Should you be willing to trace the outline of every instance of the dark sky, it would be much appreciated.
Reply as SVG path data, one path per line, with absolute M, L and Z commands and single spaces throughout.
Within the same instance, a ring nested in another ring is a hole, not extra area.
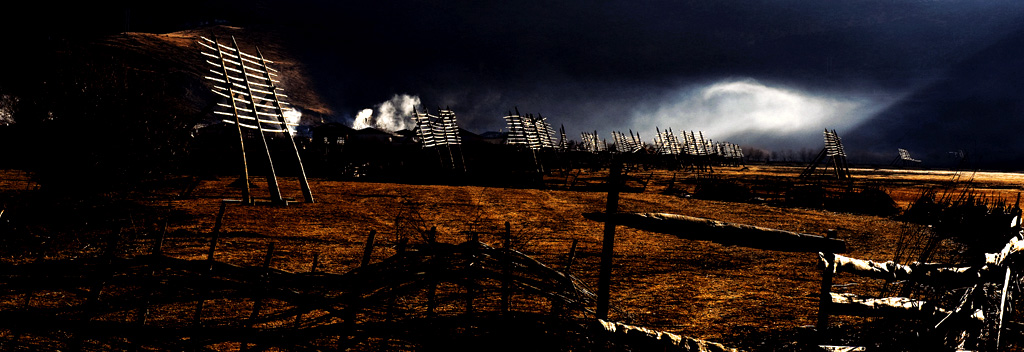
M 854 158 L 887 163 L 901 146 L 928 163 L 940 164 L 949 150 L 968 149 L 975 159 L 1010 169 L 1023 160 L 1024 143 L 1011 132 L 1024 126 L 1024 59 L 1024 2 L 1018 0 L 854 1 L 541 1 L 490 2 L 480 1 L 298 1 L 183 2 L 173 6 L 118 3 L 59 10 L 38 9 L 41 21 L 20 25 L 28 32 L 100 33 L 124 30 L 166 32 L 215 21 L 280 33 L 304 62 L 339 121 L 351 121 L 362 109 L 373 108 L 399 94 L 418 98 L 424 107 L 449 106 L 457 112 L 462 126 L 478 132 L 503 128 L 502 115 L 517 106 L 521 112 L 545 115 L 555 126 L 563 124 L 572 139 L 585 129 L 610 138 L 611 130 L 639 130 L 649 142 L 656 128 L 702 131 L 710 138 L 773 150 L 821 149 L 821 129 L 836 129 Z

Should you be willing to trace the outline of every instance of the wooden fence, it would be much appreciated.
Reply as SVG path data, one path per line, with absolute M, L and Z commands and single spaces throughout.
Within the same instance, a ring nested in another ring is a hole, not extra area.
M 954 330 L 959 332 L 958 350 L 971 346 L 983 350 L 999 350 L 1009 309 L 1008 301 L 1013 273 L 1018 271 L 1024 252 L 1024 231 L 1007 242 L 1000 252 L 987 254 L 985 262 L 973 265 L 953 265 L 917 263 L 906 265 L 890 262 L 876 262 L 847 257 L 830 253 L 819 253 L 822 271 L 822 294 L 819 309 L 819 330 L 828 329 L 828 315 L 921 317 L 938 321 L 935 328 L 945 325 L 952 325 Z M 930 286 L 940 291 L 946 291 L 966 288 L 966 295 L 954 306 L 944 306 L 939 302 L 912 299 L 907 297 L 861 297 L 855 294 L 830 292 L 833 274 L 844 272 L 865 277 L 890 281 L 905 281 L 913 284 Z M 986 305 L 980 296 L 985 294 L 986 286 L 998 285 L 999 294 L 998 303 Z
M 399 244 L 398 253 L 377 263 L 370 262 L 376 232 L 368 234 L 359 267 L 343 274 L 321 272 L 317 255 L 306 273 L 274 269 L 274 243 L 269 243 L 259 266 L 240 266 L 216 260 L 219 220 L 211 234 L 205 259 L 178 259 L 163 254 L 161 237 L 148 254 L 127 258 L 116 256 L 117 242 L 112 240 L 101 257 L 64 260 L 43 260 L 19 264 L 0 264 L 0 350 L 269 350 L 398 350 L 469 349 L 501 342 L 506 346 L 497 350 L 535 350 L 538 345 L 557 350 L 599 344 L 655 346 L 667 351 L 735 351 L 715 343 L 594 319 L 595 294 L 582 282 L 567 272 L 575 255 L 575 242 L 560 272 L 510 247 L 510 225 L 506 224 L 504 248 L 495 248 L 473 239 L 460 244 L 437 243 L 432 229 L 423 244 Z
M 713 241 L 717 243 L 769 250 L 793 252 L 818 252 L 823 267 L 820 295 L 820 302 L 817 327 L 819 332 L 826 332 L 830 315 L 936 317 L 940 325 L 954 325 L 965 330 L 974 330 L 975 340 L 979 337 L 994 341 L 992 349 L 998 349 L 1005 319 L 1012 267 L 1020 265 L 1024 250 L 1024 233 L 1013 238 L 1000 252 L 988 254 L 985 264 L 970 266 L 956 266 L 916 263 L 905 265 L 890 262 L 880 263 L 852 258 L 836 254 L 846 250 L 845 242 L 836 238 L 836 232 L 830 229 L 825 237 L 673 214 L 655 213 L 618 213 L 610 206 L 607 212 L 584 214 L 587 218 L 608 224 L 622 225 L 647 231 L 671 234 L 685 239 Z M 981 287 L 987 284 L 1002 284 L 999 307 L 972 307 L 967 296 L 955 307 L 944 307 L 939 303 L 900 297 L 869 298 L 850 294 L 833 292 L 833 275 L 838 272 L 846 272 L 871 278 L 893 281 L 904 280 L 940 288 L 954 288 L 971 287 L 971 294 L 982 294 Z M 976 332 L 982 326 L 994 322 L 997 326 L 994 333 Z M 996 316 L 985 316 L 986 312 L 998 312 Z M 606 294 L 601 293 L 598 301 L 607 299 Z M 611 232 L 614 237 L 614 225 Z
M 112 243 L 106 254 L 98 258 L 67 260 L 40 260 L 24 264 L 0 266 L 0 327 L 16 334 L 0 340 L 0 349 L 9 350 L 42 343 L 34 349 L 122 349 L 157 348 L 179 350 L 238 348 L 244 349 L 331 350 L 382 342 L 414 349 L 458 334 L 461 329 L 497 319 L 505 321 L 527 317 L 572 321 L 593 311 L 594 295 L 581 281 L 510 248 L 495 248 L 474 240 L 455 245 L 431 242 L 407 246 L 395 255 L 378 263 L 369 263 L 369 256 L 364 254 L 361 267 L 341 275 L 318 271 L 316 258 L 309 272 L 290 272 L 273 268 L 274 244 L 269 245 L 260 266 L 245 267 L 214 260 L 216 237 L 212 237 L 207 259 L 187 260 L 165 256 L 158 241 L 151 254 L 129 258 L 115 256 Z M 372 247 L 372 232 L 366 243 L 366 254 Z

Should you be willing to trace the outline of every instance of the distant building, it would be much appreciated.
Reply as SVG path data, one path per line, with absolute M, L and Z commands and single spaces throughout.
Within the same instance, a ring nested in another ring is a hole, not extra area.
M 324 124 L 311 128 L 312 140 L 313 143 L 321 144 L 331 146 L 343 146 L 353 133 L 355 130 L 343 124 L 333 122 Z
M 350 136 L 352 142 L 389 143 L 393 142 L 395 135 L 390 133 L 373 128 L 364 128 L 353 132 Z

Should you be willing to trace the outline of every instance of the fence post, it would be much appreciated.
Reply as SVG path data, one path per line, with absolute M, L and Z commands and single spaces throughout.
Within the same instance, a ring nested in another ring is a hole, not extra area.
M 998 319 L 998 323 L 996 340 L 995 351 L 999 351 L 1000 346 L 1001 342 L 1001 337 L 1003 329 L 1004 319 L 1004 314 L 1006 310 L 1007 294 L 1009 290 L 1010 283 L 1011 277 L 1011 268 L 1007 265 L 1005 277 L 1003 285 L 1003 289 L 1001 293 L 1000 309 Z
M 359 267 L 364 267 L 369 264 L 372 254 L 374 245 L 374 241 L 376 233 L 376 230 L 371 230 L 364 246 L 364 250 L 361 262 Z
M 403 238 L 399 239 L 395 249 L 396 251 L 396 255 L 401 254 L 405 252 L 408 241 L 408 239 L 406 238 Z
M 194 315 L 193 324 L 194 326 L 198 327 L 202 325 L 201 317 L 204 306 L 205 300 L 201 298 L 200 298 L 197 303 L 197 304 Z
M 275 246 L 275 242 L 270 242 L 264 259 L 262 267 L 264 271 L 260 286 L 256 291 L 256 295 L 252 311 L 245 324 L 247 327 L 251 328 L 254 326 L 262 308 L 264 295 L 264 291 L 266 290 L 267 281 L 269 281 L 269 270 L 274 252 Z M 249 342 L 243 340 L 240 350 L 245 351 L 249 351 Z
M 431 262 L 429 265 L 430 270 L 429 277 L 430 282 L 427 294 L 427 311 L 428 317 L 433 317 L 436 306 L 436 300 L 437 280 L 439 267 L 438 263 L 437 254 L 433 245 L 436 243 L 436 226 L 433 226 L 427 233 L 428 244 L 432 254 Z
M 829 321 L 828 307 L 831 303 L 831 292 L 835 263 L 835 257 L 833 253 L 821 253 L 826 262 L 822 270 L 822 278 L 819 295 L 819 308 L 817 318 L 817 328 L 820 334 L 824 334 L 827 332 Z M 833 229 L 829 229 L 826 234 L 826 238 L 833 239 L 837 237 L 837 230 Z
M 215 233 L 219 232 L 222 226 L 223 222 L 223 218 L 225 214 L 226 210 L 226 202 L 222 201 L 220 205 L 217 217 L 215 221 L 215 224 L 213 229 L 212 232 Z
M 473 306 L 476 293 L 476 283 L 475 276 L 470 272 L 466 287 L 466 317 L 472 317 L 474 310 L 474 306 Z M 468 247 L 471 252 L 469 253 L 471 258 L 466 271 L 474 271 L 477 267 L 477 258 L 479 254 L 479 232 L 474 231 L 470 233 L 471 237 Z
M 607 319 L 610 303 L 610 287 L 612 264 L 614 249 L 615 226 L 614 215 L 617 211 L 619 199 L 619 181 L 622 170 L 622 163 L 614 160 L 609 171 L 608 186 L 608 192 L 606 208 L 607 220 L 605 221 L 599 277 L 598 288 L 598 298 L 596 316 L 599 319 Z
M 571 269 L 571 267 L 574 263 L 578 243 L 578 239 L 573 239 L 570 250 L 566 258 L 563 270 L 564 273 L 568 274 Z
M 248 326 L 251 327 L 255 324 L 255 319 L 258 317 L 263 305 L 263 292 L 258 292 L 259 296 L 255 298 L 253 309 L 248 320 Z M 269 268 L 273 258 L 275 243 L 270 241 L 263 263 L 264 275 L 269 274 Z M 264 277 L 262 281 L 264 280 L 263 287 L 268 279 L 269 278 Z
M 165 240 L 166 232 L 166 226 L 164 230 L 160 232 L 153 246 L 152 250 L 152 254 L 154 257 L 158 257 L 162 255 L 163 251 L 162 247 Z
M 571 286 L 570 270 L 575 258 L 576 249 L 578 244 L 578 239 L 573 239 L 571 246 L 564 263 L 562 271 L 565 274 L 565 278 Z M 560 316 L 564 311 L 564 303 L 555 298 L 551 298 L 551 314 L 554 316 Z
M 156 285 L 155 281 L 156 269 L 156 265 L 151 264 L 150 268 L 145 286 L 146 290 L 146 298 L 143 302 L 139 310 L 137 320 L 140 326 L 145 326 L 148 319 L 149 313 L 148 307 Z M 151 263 L 158 263 L 162 254 L 162 247 L 166 234 L 167 222 L 165 221 L 163 229 L 159 234 L 153 246 L 151 255 L 152 259 Z
M 505 257 L 502 261 L 502 286 L 501 301 L 502 313 L 507 315 L 510 311 L 511 291 L 511 275 L 510 271 L 511 241 L 511 227 L 510 222 L 506 221 L 503 241 L 503 247 L 505 251 Z
M 210 244 L 208 250 L 207 256 L 207 260 L 209 263 L 209 269 L 212 270 L 214 261 L 214 256 L 216 248 L 217 243 L 219 239 L 219 234 L 222 226 L 222 222 L 226 209 L 226 202 L 221 202 L 217 218 L 216 219 L 214 227 L 211 234 Z
M 301 327 L 301 322 L 303 315 L 301 308 L 304 306 L 300 302 L 296 304 L 299 312 L 296 315 L 294 323 L 294 327 L 297 329 Z M 320 253 L 314 253 L 309 273 L 312 274 L 316 272 L 319 261 L 319 257 Z
M 264 271 L 265 269 L 265 274 L 269 273 L 269 268 L 271 264 L 273 255 L 274 254 L 275 244 L 274 242 L 270 242 L 268 246 L 267 254 L 265 256 L 263 266 Z
M 219 232 L 214 232 L 211 236 L 209 247 L 208 246 L 207 258 L 206 258 L 211 270 L 212 270 L 214 259 L 214 255 L 216 248 L 217 243 L 219 239 Z

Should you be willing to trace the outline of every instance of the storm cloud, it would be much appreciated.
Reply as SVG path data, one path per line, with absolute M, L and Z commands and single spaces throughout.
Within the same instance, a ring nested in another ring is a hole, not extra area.
M 972 149 L 995 165 L 1011 168 L 1024 144 L 1005 139 L 1008 127 L 1019 128 L 1024 109 L 1017 104 L 1023 75 L 1018 73 L 1024 27 L 1024 2 L 1003 0 L 981 2 L 964 0 L 920 1 L 865 0 L 844 2 L 703 0 L 683 1 L 593 1 L 453 2 L 417 1 L 351 2 L 269 0 L 253 2 L 183 3 L 178 11 L 154 5 L 112 5 L 88 10 L 97 15 L 92 25 L 115 31 L 127 26 L 124 9 L 130 9 L 132 30 L 161 32 L 208 23 L 224 23 L 277 33 L 313 74 L 317 89 L 332 106 L 335 121 L 352 123 L 360 112 L 402 94 L 419 97 L 423 107 L 448 106 L 457 112 L 462 127 L 479 132 L 503 128 L 500 116 L 517 107 L 524 113 L 541 114 L 555 125 L 564 124 L 571 138 L 581 131 L 637 130 L 652 137 L 654 127 L 705 131 L 713 138 L 761 148 L 821 148 L 821 129 L 837 129 L 853 158 L 869 162 L 887 162 L 897 147 L 907 147 L 930 163 L 954 148 Z M 70 21 L 45 31 L 89 25 L 70 13 L 51 18 Z

